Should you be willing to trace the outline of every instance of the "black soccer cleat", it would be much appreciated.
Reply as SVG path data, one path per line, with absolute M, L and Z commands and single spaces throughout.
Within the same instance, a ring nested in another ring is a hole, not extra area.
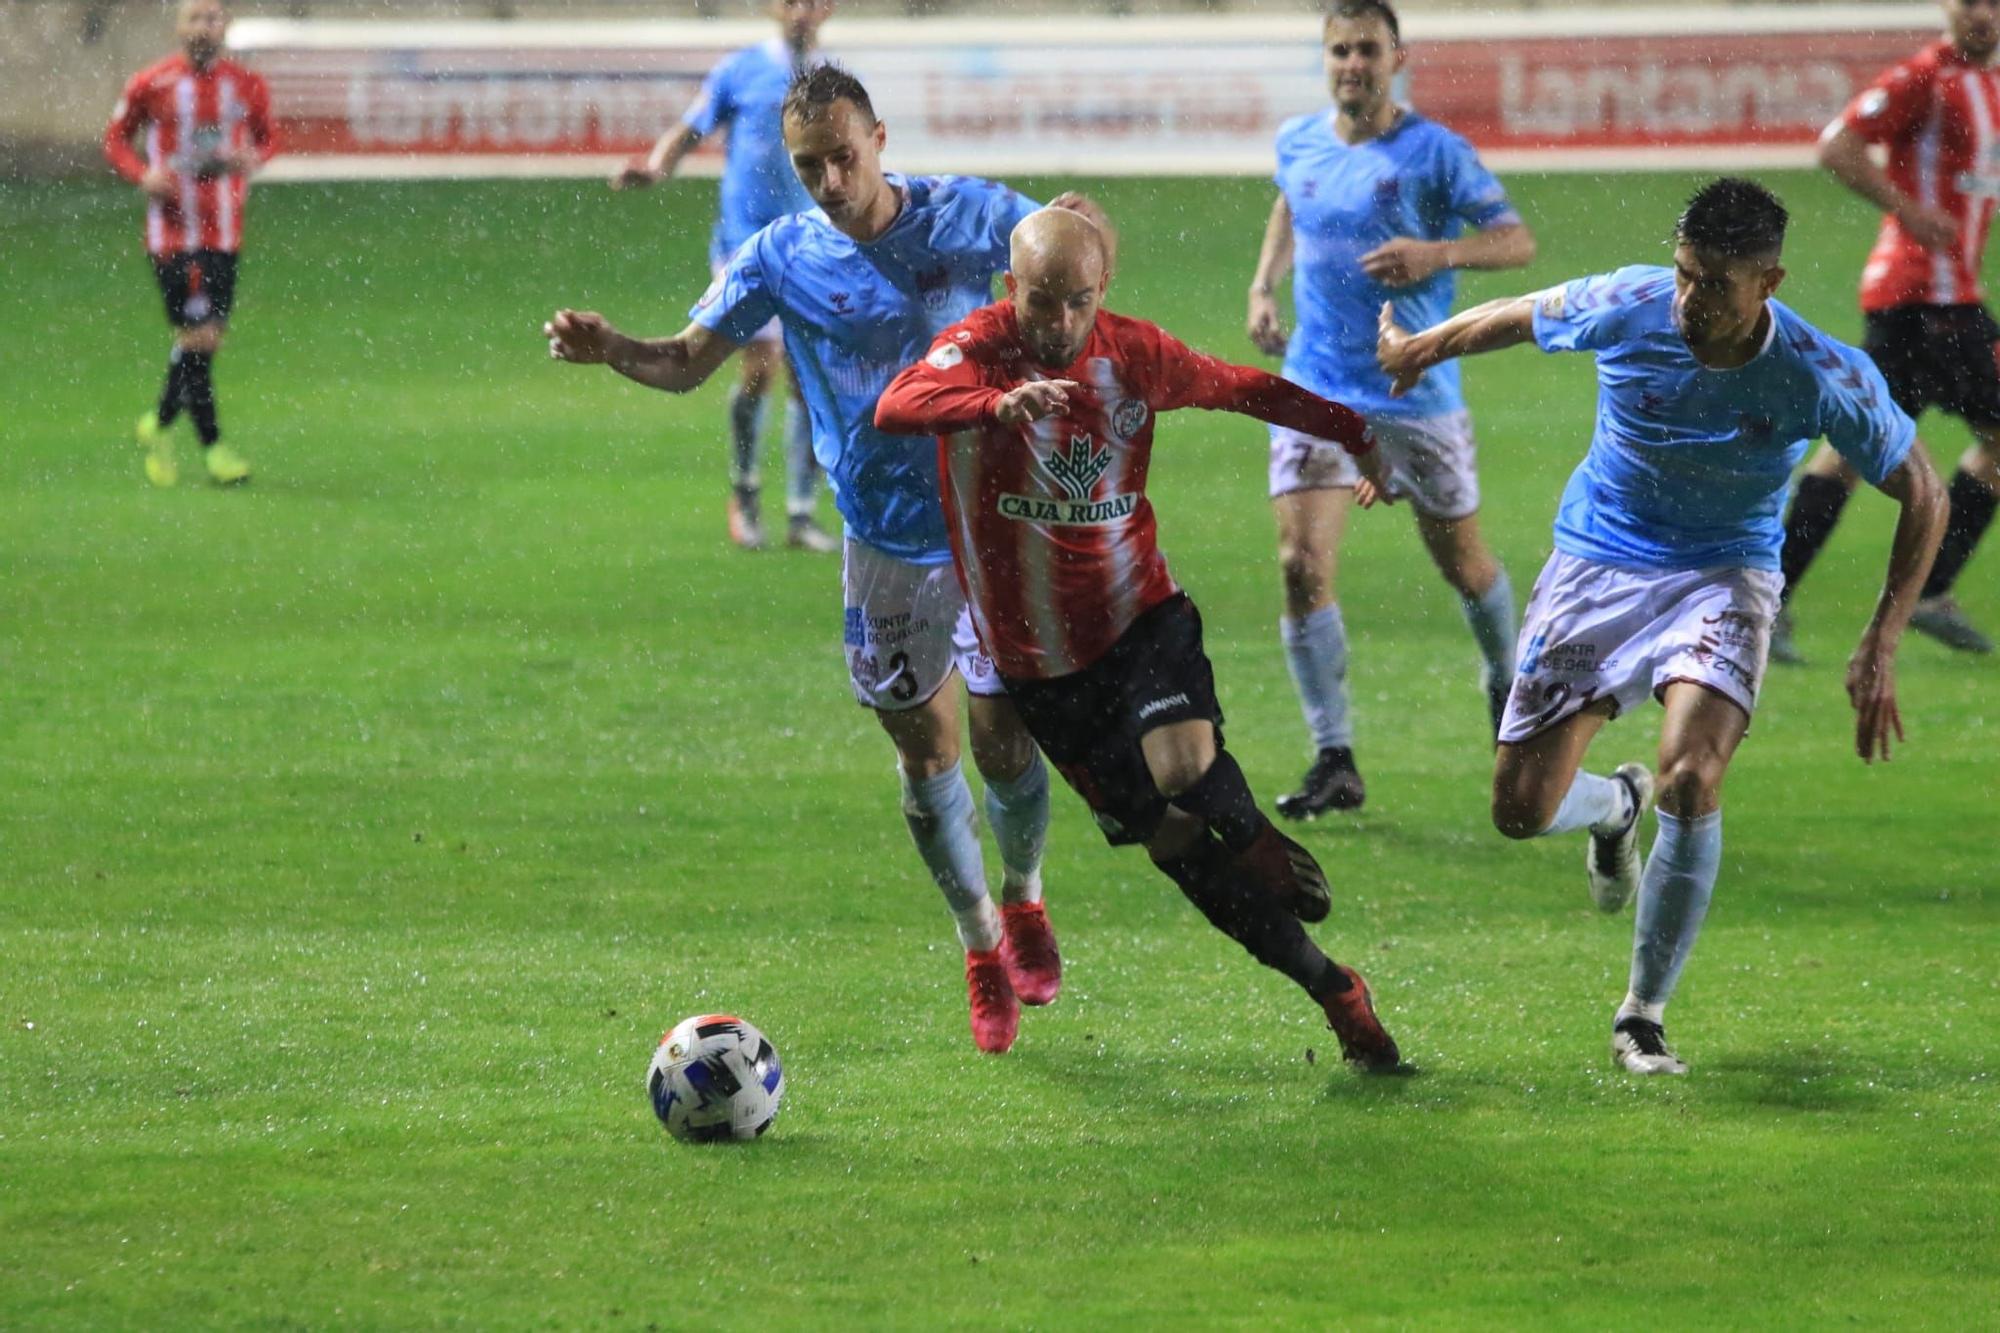
M 1339 746 L 1321 750 L 1312 766 L 1305 775 L 1298 791 L 1278 798 L 1276 804 L 1279 814 L 1291 820 L 1311 820 L 1331 810 L 1353 810 L 1361 808 L 1365 800 L 1365 785 L 1356 767 L 1351 747 Z

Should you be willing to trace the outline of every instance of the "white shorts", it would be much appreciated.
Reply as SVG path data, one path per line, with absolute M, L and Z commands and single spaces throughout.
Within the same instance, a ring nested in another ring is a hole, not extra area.
M 770 321 L 752 334 L 745 345 L 752 343 L 782 343 L 782 327 L 780 319 L 774 316 Z M 712 277 L 718 284 L 727 267 L 727 263 L 711 261 Z
M 1480 501 L 1471 415 L 1464 410 L 1429 418 L 1374 417 L 1368 420 L 1397 491 L 1426 514 L 1441 519 L 1461 519 L 1478 511 Z M 1355 487 L 1361 475 L 1353 457 L 1337 444 L 1277 426 L 1271 430 L 1269 484 L 1271 497 L 1307 490 Z
M 980 650 L 967 604 L 952 564 L 921 565 L 906 562 L 850 537 L 845 543 L 842 575 L 845 605 L 844 647 L 855 697 L 861 704 L 887 713 L 921 707 L 946 683 L 955 667 L 973 695 L 998 696 L 1006 692 L 991 660 Z
M 1611 566 L 1555 552 L 1537 579 L 1524 619 L 1516 674 L 1498 740 L 1518 744 L 1602 699 L 1613 699 L 1616 713 L 1623 713 L 1681 679 L 1708 687 L 1753 713 L 1764 672 L 1783 580 L 1777 572 L 1734 567 L 1684 571 L 1641 571 Z

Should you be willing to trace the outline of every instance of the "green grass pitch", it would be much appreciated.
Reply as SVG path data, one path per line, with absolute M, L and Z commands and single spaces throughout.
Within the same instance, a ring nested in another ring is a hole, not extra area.
M 259 469 L 249 490 L 148 489 L 128 428 L 156 392 L 167 342 L 129 189 L 7 186 L 0 199 L 8 304 L 0 358 L 0 1325 L 12 1327 L 1219 1327 L 1986 1325 L 2000 1319 L 1995 666 L 1912 638 L 1901 657 L 1908 746 L 1872 770 L 1854 759 L 1840 673 L 1884 567 L 1892 506 L 1862 497 L 1798 601 L 1810 669 L 1776 672 L 1728 787 L 1724 879 L 1671 1022 L 1693 1076 L 1641 1084 L 1607 1068 L 1607 1022 L 1624 986 L 1631 922 L 1589 908 L 1576 840 L 1512 846 L 1486 824 L 1488 754 L 1469 638 L 1400 510 L 1357 517 L 1342 570 L 1369 809 L 1308 830 L 1337 888 L 1323 941 L 1367 969 L 1418 1076 L 1368 1081 L 1343 1070 L 1304 1000 L 1211 930 L 1140 857 L 1104 848 L 1075 797 L 1059 792 L 1047 874 L 1068 986 L 1001 1060 L 970 1046 L 957 948 L 898 818 L 890 747 L 845 692 L 833 561 L 726 548 L 720 382 L 683 401 L 546 361 L 538 324 L 565 302 L 670 333 L 703 285 L 709 186 L 616 198 L 595 184 L 268 186 L 255 198 L 238 320 L 217 374 L 227 435 Z M 1163 424 L 1153 488 L 1172 565 L 1204 609 L 1234 749 L 1267 802 L 1308 758 L 1281 656 L 1262 428 L 1245 419 L 1184 414 Z M 1243 360 L 1242 299 L 1269 196 L 1259 182 L 1093 182 L 1126 238 L 1113 304 Z M 1492 537 L 1524 596 L 1593 414 L 1590 364 L 1520 351 L 1469 366 Z M 778 1042 L 791 1082 L 775 1132 L 744 1150 L 682 1149 L 654 1124 L 640 1082 L 658 1033 L 685 1014 L 738 1010 Z M 1515 178 L 1543 255 L 1532 271 L 1466 280 L 1468 301 L 1665 254 L 1661 239 L 1691 176 Z M 1852 288 L 1873 218 L 1824 179 L 1774 175 L 1796 216 L 1786 297 L 1835 333 L 1858 335 Z M 1656 710 L 1614 723 L 1596 748 L 1599 766 L 1653 753 Z M 1986 550 L 1961 590 L 1979 621 L 2000 624 L 2000 554 Z M 1947 471 L 1965 432 L 1933 417 L 1924 432 Z

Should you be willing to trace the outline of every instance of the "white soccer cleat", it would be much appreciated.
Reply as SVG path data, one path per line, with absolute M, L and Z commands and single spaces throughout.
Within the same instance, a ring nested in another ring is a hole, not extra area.
M 1689 1067 L 1676 1056 L 1667 1045 L 1662 1025 L 1635 1015 L 1619 1019 L 1615 1024 L 1611 1042 L 1612 1061 L 1629 1072 L 1644 1075 L 1685 1075 Z
M 1586 851 L 1586 864 L 1591 897 L 1596 906 L 1605 913 L 1618 912 L 1637 890 L 1643 870 L 1638 848 L 1640 818 L 1653 801 L 1654 781 L 1650 768 L 1637 762 L 1618 766 L 1611 777 L 1626 785 L 1633 802 L 1633 813 L 1630 821 L 1620 832 L 1609 834 L 1591 833 Z

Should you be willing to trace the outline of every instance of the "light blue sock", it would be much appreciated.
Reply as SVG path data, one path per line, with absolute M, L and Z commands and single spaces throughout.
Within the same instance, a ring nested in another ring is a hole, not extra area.
M 1549 836 L 1586 828 L 1596 831 L 1612 832 L 1621 829 L 1632 816 L 1630 791 L 1626 784 L 1616 779 L 1579 771 L 1565 795 L 1552 822 L 1536 836 Z
M 1352 735 L 1347 684 L 1347 650 L 1343 619 L 1337 603 L 1301 618 L 1285 617 L 1280 621 L 1281 639 L 1309 731 L 1317 749 L 1352 746 Z
M 1506 570 L 1502 566 L 1492 586 L 1477 598 L 1461 598 L 1462 610 L 1487 667 L 1487 680 L 1494 684 L 1511 683 L 1514 673 L 1514 651 L 1519 630 L 1513 592 Z
M 1042 896 L 1040 869 L 1044 853 L 1050 810 L 1048 771 L 1038 750 L 1025 771 L 1009 782 L 986 778 L 984 797 L 986 815 L 998 845 L 1003 865 L 1003 901 L 1010 903 L 1039 902 Z
M 739 385 L 729 391 L 729 484 L 755 490 L 761 483 L 757 475 L 757 458 L 764 450 L 764 414 L 770 395 L 760 394 L 753 398 Z
M 1637 898 L 1633 955 L 1628 998 L 1619 1015 L 1638 1014 L 1658 1023 L 1703 925 L 1718 874 L 1722 842 L 1721 811 L 1687 820 L 1659 810 L 1659 832 L 1646 863 Z
M 819 469 L 814 455 L 811 417 L 809 412 L 795 395 L 788 395 L 784 424 L 787 490 L 787 512 L 790 517 L 807 517 L 813 514 L 817 500 Z
M 960 765 L 928 779 L 915 779 L 900 769 L 903 813 L 916 846 L 955 919 L 962 944 L 968 949 L 989 949 L 997 946 L 999 934 L 997 913 L 987 893 L 974 801 Z

